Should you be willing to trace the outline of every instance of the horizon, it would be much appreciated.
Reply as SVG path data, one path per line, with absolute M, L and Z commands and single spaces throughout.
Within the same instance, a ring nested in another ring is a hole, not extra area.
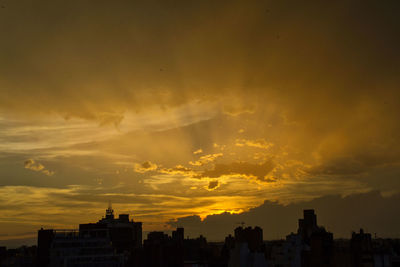
M 170 228 L 155 229 L 150 231 L 143 231 L 143 240 L 147 238 L 147 234 L 156 231 L 160 231 L 170 235 L 178 227 L 183 227 L 187 233 L 189 231 L 185 238 L 196 238 L 202 235 L 210 242 L 224 242 L 225 237 L 233 233 L 234 229 L 239 226 L 246 227 L 254 227 L 258 226 L 265 231 L 263 241 L 284 240 L 286 236 L 297 231 L 295 228 L 291 229 L 281 225 L 274 228 L 281 228 L 277 236 L 271 236 L 268 231 L 274 232 L 278 229 L 264 228 L 266 223 L 261 220 L 257 219 L 249 224 L 243 221 L 237 222 L 244 219 L 242 217 L 229 219 L 223 222 L 223 226 L 224 230 L 221 229 L 221 225 L 211 225 L 204 227 L 200 230 L 194 229 L 190 222 L 180 221 L 170 222 Z M 333 233 L 334 240 L 346 239 L 349 240 L 352 233 L 359 231 L 361 229 L 379 239 L 400 239 L 400 231 L 393 235 L 387 234 L 383 234 L 376 231 L 380 225 L 369 222 L 357 223 L 358 221 L 362 221 L 362 216 L 358 216 L 356 220 L 352 222 L 354 224 L 345 224 L 340 227 L 341 231 L 338 233 L 331 229 L 338 230 L 337 225 L 330 223 L 328 227 L 326 225 L 320 224 L 319 226 L 323 227 L 328 231 Z M 33 246 L 37 244 L 37 232 L 41 229 L 64 230 L 78 230 L 80 224 L 93 223 L 100 219 L 104 219 L 106 216 L 102 216 L 93 221 L 87 222 L 79 222 L 75 227 L 64 229 L 51 227 L 51 225 L 45 228 L 41 227 L 35 232 L 31 233 L 28 238 L 21 238 L 0 240 L 0 246 L 5 246 L 8 248 L 17 248 L 23 246 Z M 285 213 L 292 212 L 290 224 L 291 226 L 295 225 L 297 227 L 297 220 L 292 220 L 295 216 L 301 214 L 306 209 L 312 209 L 312 203 L 319 199 L 296 204 L 291 210 Z M 356 195 L 352 195 L 346 197 L 362 197 L 360 201 L 364 203 L 368 195 L 382 196 L 380 192 L 367 192 Z M 202 219 L 196 215 L 188 216 L 182 220 L 193 217 L 198 217 L 201 224 L 206 222 L 210 217 L 217 216 L 213 214 Z M 217 239 L 213 238 L 209 239 L 206 232 L 212 236 L 214 232 L 221 232 Z M 226 212 L 218 215 L 220 216 L 229 215 L 245 215 Z M 396 222 L 387 228 L 398 230 L 397 223 Z M 134 218 L 133 214 L 128 214 L 130 220 L 137 222 Z M 116 218 L 121 214 L 127 214 L 122 212 L 120 214 L 113 209 Z M 386 219 L 378 216 L 378 220 L 384 220 Z M 317 220 L 321 219 L 316 211 Z M 297 208 L 297 215 L 292 213 Z M 322 217 L 322 221 L 330 221 Z M 379 206 L 375 209 L 381 209 L 383 206 Z M 391 212 L 396 213 L 396 207 Z M 228 224 L 232 229 L 226 229 Z M 397 198 L 400 199 L 400 194 L 397 194 Z M 340 197 L 332 195 L 327 197 Z M 281 210 L 288 207 L 282 206 Z M 252 211 L 247 211 L 248 215 Z M 342 200 L 347 198 L 341 197 Z M 346 231 L 348 232 L 346 236 Z

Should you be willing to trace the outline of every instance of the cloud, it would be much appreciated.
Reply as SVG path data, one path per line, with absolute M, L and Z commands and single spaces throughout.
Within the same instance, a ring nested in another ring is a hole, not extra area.
M 343 157 L 339 158 L 336 158 L 328 160 L 321 164 L 313 166 L 306 171 L 313 175 L 335 175 L 340 176 L 359 175 L 367 172 L 370 166 L 365 165 L 359 160 L 355 159 L 351 157 Z
M 252 114 L 254 113 L 256 109 L 253 103 L 250 105 L 243 106 L 239 105 L 224 105 L 223 108 L 223 112 L 228 115 L 233 116 L 238 116 L 242 114 Z
M 116 126 L 120 125 L 120 124 L 124 118 L 124 115 L 120 113 L 116 112 L 102 112 L 98 114 L 98 116 L 97 120 L 99 121 L 100 125 L 100 126 L 112 124 Z
M 270 142 L 268 142 L 264 139 L 263 138 L 254 140 L 240 139 L 236 139 L 236 141 L 235 145 L 241 147 L 245 146 L 254 147 L 258 148 L 267 149 L 271 148 L 274 144 Z
M 193 152 L 194 155 L 203 153 L 203 150 L 201 149 L 199 149 Z
M 154 171 L 158 168 L 157 164 L 153 163 L 149 161 L 146 161 L 141 164 L 135 163 L 134 166 L 134 171 L 140 173 L 145 173 L 150 171 Z
M 224 156 L 223 155 L 223 153 L 217 153 L 213 154 L 210 154 L 202 156 L 196 161 L 190 161 L 189 164 L 195 166 L 202 166 L 207 164 L 213 162 L 216 158 Z
M 210 170 L 206 170 L 199 175 L 199 177 L 203 177 L 216 178 L 226 175 L 239 175 L 244 176 L 251 179 L 253 176 L 257 181 L 264 182 L 273 182 L 276 180 L 272 177 L 267 176 L 274 170 L 275 164 L 270 160 L 260 164 L 256 164 L 245 162 L 235 162 L 228 164 L 216 164 L 214 168 Z
M 10 1 L 6 11 L 1 14 L 0 30 L 5 37 L 0 42 L 0 174 L 3 184 L 49 185 L 60 188 L 69 184 L 97 184 L 94 179 L 102 176 L 104 186 L 110 188 L 124 181 L 126 191 L 151 194 L 160 190 L 191 200 L 208 198 L 209 206 L 175 209 L 176 214 L 206 214 L 247 208 L 267 198 L 286 203 L 330 193 L 352 193 L 365 190 L 400 191 L 400 144 L 398 140 L 400 109 L 399 71 L 400 67 L 399 1 L 332 1 L 325 3 L 315 0 L 305 3 L 298 1 L 176 1 L 173 6 L 169 1 L 119 1 L 114 6 L 105 1 L 39 1 L 33 5 L 26 0 Z M 21 162 L 28 158 L 40 158 L 43 162 L 31 164 L 31 171 L 21 168 Z M 199 147 L 212 156 L 223 150 L 223 158 L 192 153 Z M 133 163 L 143 175 L 133 175 L 126 171 Z M 206 191 L 212 179 L 223 185 L 212 191 Z M 39 174 L 52 174 L 46 167 L 57 169 L 57 180 Z M 140 209 L 151 209 L 152 203 L 144 202 Z M 165 209 L 152 214 L 157 217 L 169 212 Z M 90 205 L 95 198 L 92 191 L 86 204 Z M 267 165 L 255 163 L 267 158 Z M 142 165 L 149 159 L 157 164 Z M 149 187 L 150 180 L 159 187 Z M 114 174 L 116 169 L 122 170 L 118 176 Z M 43 208 L 53 203 L 43 202 Z M 299 162 L 291 167 L 290 162 Z
M 48 176 L 52 176 L 54 173 L 54 171 L 49 171 L 51 170 L 46 169 L 44 165 L 32 159 L 29 159 L 24 162 L 24 168 L 32 170 L 38 172 L 40 172 Z
M 29 159 L 24 162 L 24 166 L 26 169 L 30 169 L 36 171 L 40 171 L 44 169 L 44 166 L 41 164 L 40 163 L 36 163 L 33 159 Z
M 115 154 L 129 154 L 128 147 L 138 149 L 136 162 L 150 159 L 166 166 L 184 164 L 192 159 L 193 149 L 200 147 L 206 151 L 211 147 L 206 143 L 229 144 L 235 141 L 237 129 L 246 129 L 237 143 L 243 147 L 267 148 L 269 143 L 274 143 L 274 148 L 288 147 L 288 157 L 314 166 L 309 175 L 338 172 L 338 167 L 327 167 L 333 158 L 351 157 L 350 165 L 364 174 L 370 165 L 361 163 L 356 158 L 375 150 L 392 151 L 398 162 L 400 147 L 393 133 L 400 132 L 398 119 L 400 111 L 397 69 L 400 61 L 398 32 L 399 18 L 392 12 L 398 8 L 398 2 L 390 0 L 384 4 L 369 0 L 363 3 L 348 1 L 335 1 L 324 7 L 317 1 L 305 4 L 294 1 L 285 2 L 201 1 L 191 5 L 181 1 L 171 9 L 169 4 L 159 0 L 142 3 L 122 2 L 111 9 L 105 2 L 96 5 L 67 2 L 59 6 L 48 0 L 32 8 L 25 0 L 12 3 L 11 11 L 2 15 L 4 32 L 10 36 L 0 44 L 4 59 L 0 64 L 0 116 L 25 116 L 35 126 L 38 122 L 32 119 L 53 113 L 68 119 L 63 132 L 47 129 L 48 125 L 41 125 L 45 130 L 31 138 L 41 141 L 17 142 L 29 137 L 30 127 L 24 127 L 26 131 L 8 136 L 1 132 L 0 148 L 24 150 L 26 143 L 40 149 L 49 145 L 46 141 L 51 140 L 52 146 L 63 145 L 65 140 L 78 139 L 80 143 L 90 143 L 92 135 L 97 143 L 105 129 L 99 130 L 96 126 L 114 124 L 123 129 L 125 124 L 131 124 L 124 133 L 139 130 L 133 125 L 143 125 L 153 130 L 174 129 L 203 120 L 216 120 L 188 130 L 180 129 L 173 134 L 160 132 L 153 145 L 150 137 L 134 141 L 132 137 L 123 137 L 110 134 L 106 138 L 122 138 L 103 145 L 99 150 L 111 150 Z M 93 129 L 84 134 L 80 131 L 72 136 L 74 117 L 95 121 Z M 186 119 L 198 112 L 205 103 L 211 103 L 218 108 L 204 109 L 214 111 L 197 117 L 196 121 Z M 167 164 L 160 161 L 161 155 L 174 151 Z M 174 108 L 179 110 L 163 123 L 159 122 Z M 156 107 L 163 111 L 153 116 L 146 116 Z M 201 104 L 183 109 L 178 108 L 194 102 Z M 192 160 L 193 166 L 201 166 L 204 162 Z M 394 160 L 382 158 L 383 165 Z M 111 42 L 104 42 L 104 36 L 110 36 Z M 232 149 L 223 156 L 237 153 Z M 232 156 L 230 160 L 247 160 Z M 162 41 L 155 41 L 154 36 L 159 36 Z M 219 22 L 217 26 L 213 22 L 216 17 Z M 267 14 L 260 10 L 272 10 Z M 85 20 L 81 15 L 88 13 Z
M 54 171 L 50 171 L 46 169 L 41 171 L 43 172 L 41 173 L 43 173 L 48 176 L 52 176 L 54 173 Z
M 95 5 L 69 2 L 58 5 L 46 0 L 37 7 L 29 6 L 25 0 L 12 3 L 11 11 L 3 15 L 5 33 L 10 33 L 8 38 L 0 44 L 0 50 L 6 55 L 0 67 L 2 71 L 0 106 L 4 112 L 22 112 L 28 110 L 36 114 L 51 111 L 67 116 L 77 116 L 117 124 L 121 118 L 119 114 L 125 110 L 140 111 L 154 105 L 167 107 L 174 106 L 196 99 L 225 99 L 225 112 L 233 115 L 245 112 L 257 112 L 261 105 L 245 97 L 249 95 L 258 96 L 263 104 L 277 101 L 293 108 L 288 113 L 297 112 L 299 107 L 307 113 L 324 106 L 328 114 L 331 106 L 323 104 L 328 98 L 337 105 L 345 94 L 346 104 L 358 97 L 360 92 L 366 92 L 386 98 L 389 87 L 397 81 L 395 73 L 399 63 L 397 28 L 399 21 L 392 12 L 398 7 L 397 1 L 389 1 L 384 5 L 370 0 L 364 3 L 340 1 L 329 3 L 328 8 L 315 1 L 304 5 L 295 1 L 283 2 L 262 2 L 252 3 L 237 1 L 204 1 L 192 3 L 190 7 L 184 1 L 177 3 L 172 10 L 170 4 L 162 1 L 135 3 L 124 1 L 110 9 L 106 2 Z M 372 84 L 381 84 L 379 91 L 384 93 L 370 92 L 375 88 Z M 104 42 L 104 36 L 109 36 L 113 42 Z M 364 30 L 370 23 L 376 23 L 375 27 Z M 355 14 L 351 11 L 363 8 L 363 12 Z M 152 37 L 158 33 L 163 42 Z M 219 22 L 217 26 L 213 21 L 217 16 Z M 270 9 L 269 15 L 260 11 Z M 54 12 L 59 12 L 60 16 L 54 17 Z M 87 14 L 87 19 L 82 19 L 82 14 Z M 342 18 L 339 23 L 336 19 L 337 15 Z M 150 20 L 148 14 L 156 14 Z
M 191 177 L 196 176 L 197 172 L 189 168 L 185 167 L 181 165 L 178 165 L 172 168 L 165 168 L 159 169 L 159 172 L 164 174 L 177 175 L 181 175 Z

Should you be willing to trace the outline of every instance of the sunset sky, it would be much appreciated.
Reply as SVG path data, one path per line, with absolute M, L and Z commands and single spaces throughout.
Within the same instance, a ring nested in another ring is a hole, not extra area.
M 0 174 L 0 245 L 8 240 L 35 237 L 38 228 L 76 228 L 79 223 L 94 222 L 100 219 L 110 200 L 117 213 L 130 213 L 136 221 L 142 221 L 144 231 L 169 230 L 186 218 L 209 219 L 211 214 L 248 213 L 267 203 L 282 209 L 323 197 L 336 196 L 338 203 L 348 196 L 371 196 L 399 205 L 400 183 L 400 2 L 395 0 L 381 1 L 212 1 L 205 0 L 167 1 L 122 1 L 0 0 Z M 376 231 L 395 236 L 400 233 L 378 224 Z M 400 215 L 382 204 L 385 212 L 398 223 Z M 332 203 L 331 214 L 345 207 Z M 263 229 L 279 238 L 278 229 Z M 253 221 L 262 225 L 263 218 L 256 216 Z M 301 216 L 300 208 L 294 218 Z

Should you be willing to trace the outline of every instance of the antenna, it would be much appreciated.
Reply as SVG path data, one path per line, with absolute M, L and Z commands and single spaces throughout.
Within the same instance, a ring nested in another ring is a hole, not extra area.
M 110 200 L 109 199 L 109 204 L 107 209 L 106 210 L 106 218 L 114 218 L 113 212 L 115 211 L 112 209 L 112 205 Z
M 235 224 L 240 224 L 242 228 L 243 227 L 244 229 L 245 223 L 243 220 L 242 222 L 238 222 Z

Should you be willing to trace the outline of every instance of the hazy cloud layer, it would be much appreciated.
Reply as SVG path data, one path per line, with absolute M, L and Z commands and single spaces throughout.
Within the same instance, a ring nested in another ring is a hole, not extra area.
M 344 107 L 339 113 L 346 113 L 364 101 L 371 101 L 390 109 L 396 107 L 395 88 L 397 78 L 399 33 L 397 13 L 400 4 L 396 1 L 377 2 L 373 1 L 337 1 L 327 4 L 314 1 L 303 3 L 292 1 L 247 2 L 239 1 L 179 1 L 174 4 L 163 1 L 132 2 L 122 1 L 112 6 L 106 1 L 80 3 L 46 1 L 33 5 L 28 1 L 10 1 L 2 12 L 0 28 L 9 37 L 1 43 L 1 88 L 2 96 L 1 106 L 4 111 L 58 112 L 66 116 L 74 115 L 106 122 L 121 122 L 123 112 L 128 109 L 139 110 L 146 109 L 148 105 L 177 105 L 193 99 L 213 99 L 232 95 L 232 100 L 224 106 L 234 114 L 244 114 L 236 110 L 258 110 L 259 102 L 246 102 L 256 93 L 263 100 L 293 106 L 286 114 L 305 118 L 317 110 L 323 109 L 326 119 L 337 116 L 332 109 Z

